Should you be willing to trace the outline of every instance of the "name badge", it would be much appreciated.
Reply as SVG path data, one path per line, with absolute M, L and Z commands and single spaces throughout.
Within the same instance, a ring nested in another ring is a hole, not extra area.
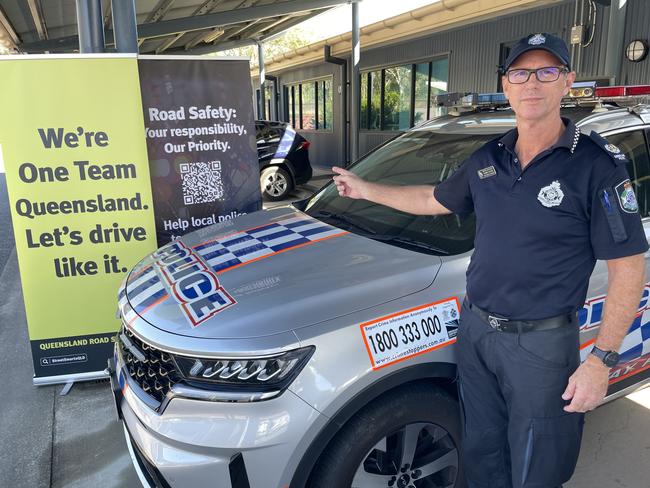
M 478 175 L 480 179 L 485 179 L 496 175 L 497 174 L 495 169 L 492 165 L 485 168 L 478 170 Z

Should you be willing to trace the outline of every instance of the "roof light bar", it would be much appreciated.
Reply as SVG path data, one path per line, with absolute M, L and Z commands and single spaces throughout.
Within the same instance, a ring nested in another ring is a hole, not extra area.
M 567 96 L 570 98 L 586 98 L 593 97 L 596 87 L 596 81 L 590 81 L 588 82 L 577 82 L 572 85 Z
M 596 97 L 618 97 L 629 96 L 650 95 L 650 85 L 638 85 L 634 86 L 623 86 L 601 87 L 596 88 L 595 93 Z

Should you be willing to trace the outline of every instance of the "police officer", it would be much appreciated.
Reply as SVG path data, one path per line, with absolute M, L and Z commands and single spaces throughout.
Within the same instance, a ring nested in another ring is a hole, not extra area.
M 470 487 L 486 488 L 519 487 L 555 488 L 571 478 L 578 458 L 585 412 L 596 407 L 606 395 L 609 368 L 616 364 L 617 352 L 636 313 L 644 282 L 644 253 L 648 248 L 632 187 L 625 166 L 625 154 L 596 134 L 582 135 L 572 121 L 560 117 L 560 103 L 575 80 L 564 40 L 543 32 L 522 38 L 513 48 L 501 71 L 504 91 L 516 116 L 516 128 L 489 142 L 467 159 L 448 179 L 435 186 L 394 187 L 368 182 L 341 168 L 333 168 L 340 196 L 365 199 L 415 214 L 476 213 L 475 249 L 467 273 L 467 288 L 456 345 L 460 399 L 464 422 L 464 471 Z M 607 261 L 609 280 L 604 315 L 591 355 L 580 365 L 577 313 L 586 299 L 588 281 L 597 259 Z

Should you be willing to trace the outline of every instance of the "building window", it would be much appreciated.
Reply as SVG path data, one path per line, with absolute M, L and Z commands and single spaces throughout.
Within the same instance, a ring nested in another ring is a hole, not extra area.
M 298 83 L 284 86 L 285 94 L 287 94 L 287 102 L 286 107 L 288 120 L 296 129 L 307 130 L 332 130 L 333 114 L 332 78 L 323 79 Z
M 318 81 L 316 84 L 317 90 L 317 108 L 318 118 L 317 125 L 318 129 L 327 130 L 332 129 L 332 119 L 333 115 L 332 106 L 332 79 Z
M 432 106 L 435 95 L 447 92 L 448 66 L 448 59 L 444 57 L 429 62 L 390 67 L 362 73 L 360 83 L 360 129 L 372 130 L 401 131 L 440 114 L 438 109 Z
M 430 74 L 430 63 L 422 63 L 415 65 L 414 102 L 414 107 L 413 126 L 428 119 L 429 117 L 428 109 L 429 105 L 429 92 L 430 86 L 429 82 Z
M 410 122 L 411 100 L 411 87 L 412 65 L 388 68 L 384 70 L 384 103 L 383 130 L 395 131 L 400 130 L 406 130 L 411 126 Z
M 264 87 L 265 85 L 265 94 L 266 116 L 266 120 L 273 120 L 275 116 L 272 109 L 274 105 L 275 100 L 275 96 L 274 83 L 271 81 L 266 81 Z
M 316 128 L 316 106 L 315 83 L 305 83 L 301 85 L 302 93 L 302 111 L 301 120 L 302 122 L 300 128 L 308 130 L 312 130 Z

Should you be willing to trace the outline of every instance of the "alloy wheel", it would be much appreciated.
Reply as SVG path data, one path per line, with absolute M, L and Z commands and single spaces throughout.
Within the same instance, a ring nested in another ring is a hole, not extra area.
M 351 488 L 451 488 L 455 486 L 459 465 L 458 449 L 448 431 L 436 424 L 419 422 L 409 424 L 383 438 L 368 452 L 359 466 L 352 481 Z

